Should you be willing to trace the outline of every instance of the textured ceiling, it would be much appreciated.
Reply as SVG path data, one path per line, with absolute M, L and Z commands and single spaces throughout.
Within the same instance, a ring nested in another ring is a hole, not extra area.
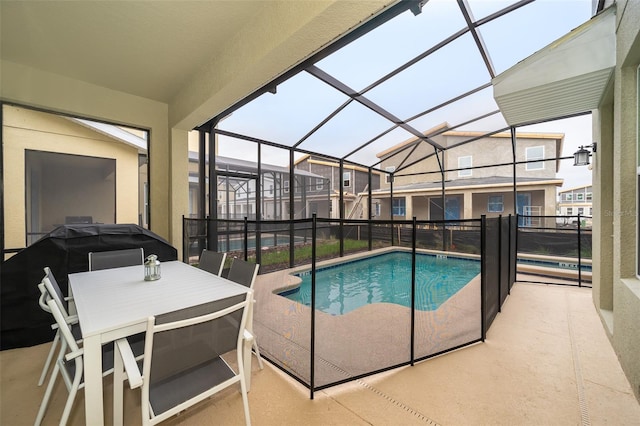
M 140 2 L 100 1 L 94 2 L 0 1 L 1 22 L 1 59 L 77 79 L 108 88 L 167 103 L 181 88 L 182 84 L 192 75 L 228 41 L 261 15 L 261 11 L 270 2 L 224 1 L 178 1 Z

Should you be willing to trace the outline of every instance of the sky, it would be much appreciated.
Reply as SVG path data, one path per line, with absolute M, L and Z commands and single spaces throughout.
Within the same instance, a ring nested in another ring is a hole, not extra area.
M 424 131 L 445 122 L 453 126 L 498 109 L 491 87 L 425 115 L 415 116 L 490 81 L 491 77 L 471 35 L 465 34 L 379 85 L 370 88 L 373 83 L 465 26 L 465 21 L 455 0 L 429 0 L 417 17 L 407 11 L 315 64 L 317 68 L 337 79 L 351 90 L 361 93 L 393 115 L 404 120 L 417 117 L 409 123 L 417 130 Z M 301 72 L 278 86 L 276 94 L 266 93 L 235 112 L 220 123 L 222 129 L 289 146 L 299 143 L 302 149 L 341 158 L 389 129 L 391 123 L 357 102 L 352 102 L 337 115 L 314 132 L 313 128 L 349 99 L 345 94 L 331 88 L 318 77 L 306 72 Z M 481 26 L 479 30 L 497 75 L 589 20 L 591 16 L 591 0 L 539 0 Z M 572 156 L 579 146 L 591 144 L 591 115 L 528 126 L 518 130 L 559 133 L 565 133 L 562 156 Z M 407 130 L 395 129 L 346 159 L 368 166 L 377 162 L 376 153 L 413 137 Z M 257 162 L 255 143 L 220 137 L 219 154 Z M 574 167 L 572 161 L 564 160 L 557 175 L 565 181 L 562 189 L 591 183 L 591 171 L 586 167 Z M 511 4 L 516 0 L 468 0 L 476 21 Z M 456 130 L 490 131 L 508 126 L 499 113 Z M 264 146 L 261 153 L 263 162 L 286 166 L 289 159 L 287 150 Z

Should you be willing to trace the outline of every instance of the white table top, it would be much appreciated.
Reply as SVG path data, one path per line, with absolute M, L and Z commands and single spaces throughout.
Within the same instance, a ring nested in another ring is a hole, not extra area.
M 154 281 L 144 281 L 144 269 L 142 265 L 71 274 L 69 276 L 69 284 L 74 298 L 83 338 L 100 335 L 137 324 L 145 323 L 148 317 L 245 293 L 250 290 L 246 287 L 179 261 L 161 263 L 161 279 Z

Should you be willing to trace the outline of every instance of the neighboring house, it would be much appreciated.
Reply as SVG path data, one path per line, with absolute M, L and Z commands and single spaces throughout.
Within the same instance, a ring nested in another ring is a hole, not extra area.
M 580 223 L 591 228 L 592 219 L 591 218 L 593 211 L 592 202 L 593 204 L 593 194 L 592 185 L 587 185 L 560 191 L 558 194 L 558 216 L 586 216 L 586 218 Z M 577 221 L 577 217 L 568 219 L 568 223 L 574 223 Z
M 294 191 L 294 218 L 309 218 L 314 212 L 320 217 L 328 217 L 330 208 L 329 195 L 329 181 L 321 176 L 301 170 L 295 170 L 294 185 L 290 184 L 289 168 L 261 163 L 261 219 L 266 220 L 281 220 L 289 218 L 290 192 L 292 186 Z M 219 219 L 256 219 L 256 191 L 258 180 L 258 170 L 255 162 L 220 156 L 216 156 L 216 166 L 218 173 L 217 213 Z M 197 217 L 198 205 L 198 152 L 189 151 L 189 217 Z
M 342 179 L 343 185 L 344 217 L 348 219 L 359 219 L 366 218 L 366 198 L 363 198 L 368 191 L 369 181 L 369 170 L 365 168 L 346 163 L 344 163 L 342 176 L 340 176 L 340 164 L 322 157 L 308 154 L 303 156 L 296 161 L 294 166 L 296 170 L 301 171 L 302 170 L 324 178 L 328 180 L 330 187 L 330 199 L 331 203 L 330 216 L 326 217 L 337 218 L 340 216 L 340 179 Z M 380 172 L 376 170 L 372 170 L 372 190 L 377 190 L 380 186 Z
M 147 145 L 144 133 L 111 125 L 32 110 L 27 108 L 5 105 L 3 109 L 3 137 L 5 216 L 5 244 L 7 248 L 18 249 L 28 246 L 59 225 L 79 223 L 134 223 L 147 226 Z
M 414 217 L 422 220 L 463 219 L 477 218 L 484 214 L 489 217 L 513 213 L 513 158 L 510 133 L 501 133 L 484 137 L 482 132 L 447 131 L 448 124 L 443 124 L 424 133 L 427 136 L 447 149 L 436 158 L 434 147 L 425 142 L 419 142 L 414 137 L 378 154 L 381 159 L 381 169 L 387 172 L 381 179 L 381 188 L 372 195 L 372 204 L 382 219 L 394 218 L 408 220 Z M 560 164 L 559 160 L 516 164 L 517 188 L 517 213 L 530 216 L 554 216 L 556 212 L 556 190 L 564 181 L 555 177 Z M 560 157 L 564 135 L 543 133 L 518 133 L 516 141 L 516 162 L 551 159 Z M 540 219 L 521 219 L 521 225 L 529 226 L 540 225 Z M 391 190 L 391 173 L 402 168 L 393 178 L 393 200 L 390 200 Z M 455 146 L 470 138 L 477 138 L 472 143 Z M 443 209 L 442 195 L 443 179 L 445 190 L 445 205 Z M 445 172 L 441 174 L 439 164 L 443 164 Z

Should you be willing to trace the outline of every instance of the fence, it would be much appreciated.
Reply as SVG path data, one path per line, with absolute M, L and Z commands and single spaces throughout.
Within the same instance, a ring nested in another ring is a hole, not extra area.
M 248 221 L 184 219 L 185 240 L 184 245 L 185 261 L 195 262 L 201 249 L 231 250 L 231 256 L 243 257 L 261 264 L 261 274 L 298 267 L 284 274 L 275 274 L 275 281 L 265 277 L 256 284 L 256 301 L 254 327 L 263 356 L 310 389 L 311 399 L 317 390 L 426 359 L 483 340 L 515 280 L 515 236 L 517 225 L 515 217 L 451 221 L 372 221 L 313 218 L 288 221 Z M 332 259 L 347 257 L 338 266 Z M 361 282 L 353 283 L 348 276 L 359 278 Z
M 530 276 L 526 281 L 531 282 L 574 285 L 590 287 L 592 279 L 592 230 L 584 225 L 591 222 L 591 217 L 579 216 L 520 216 L 517 238 L 518 257 L 517 270 Z M 522 223 L 532 222 L 544 224 L 551 222 L 557 226 L 522 226 Z M 531 275 L 537 277 L 531 280 Z

